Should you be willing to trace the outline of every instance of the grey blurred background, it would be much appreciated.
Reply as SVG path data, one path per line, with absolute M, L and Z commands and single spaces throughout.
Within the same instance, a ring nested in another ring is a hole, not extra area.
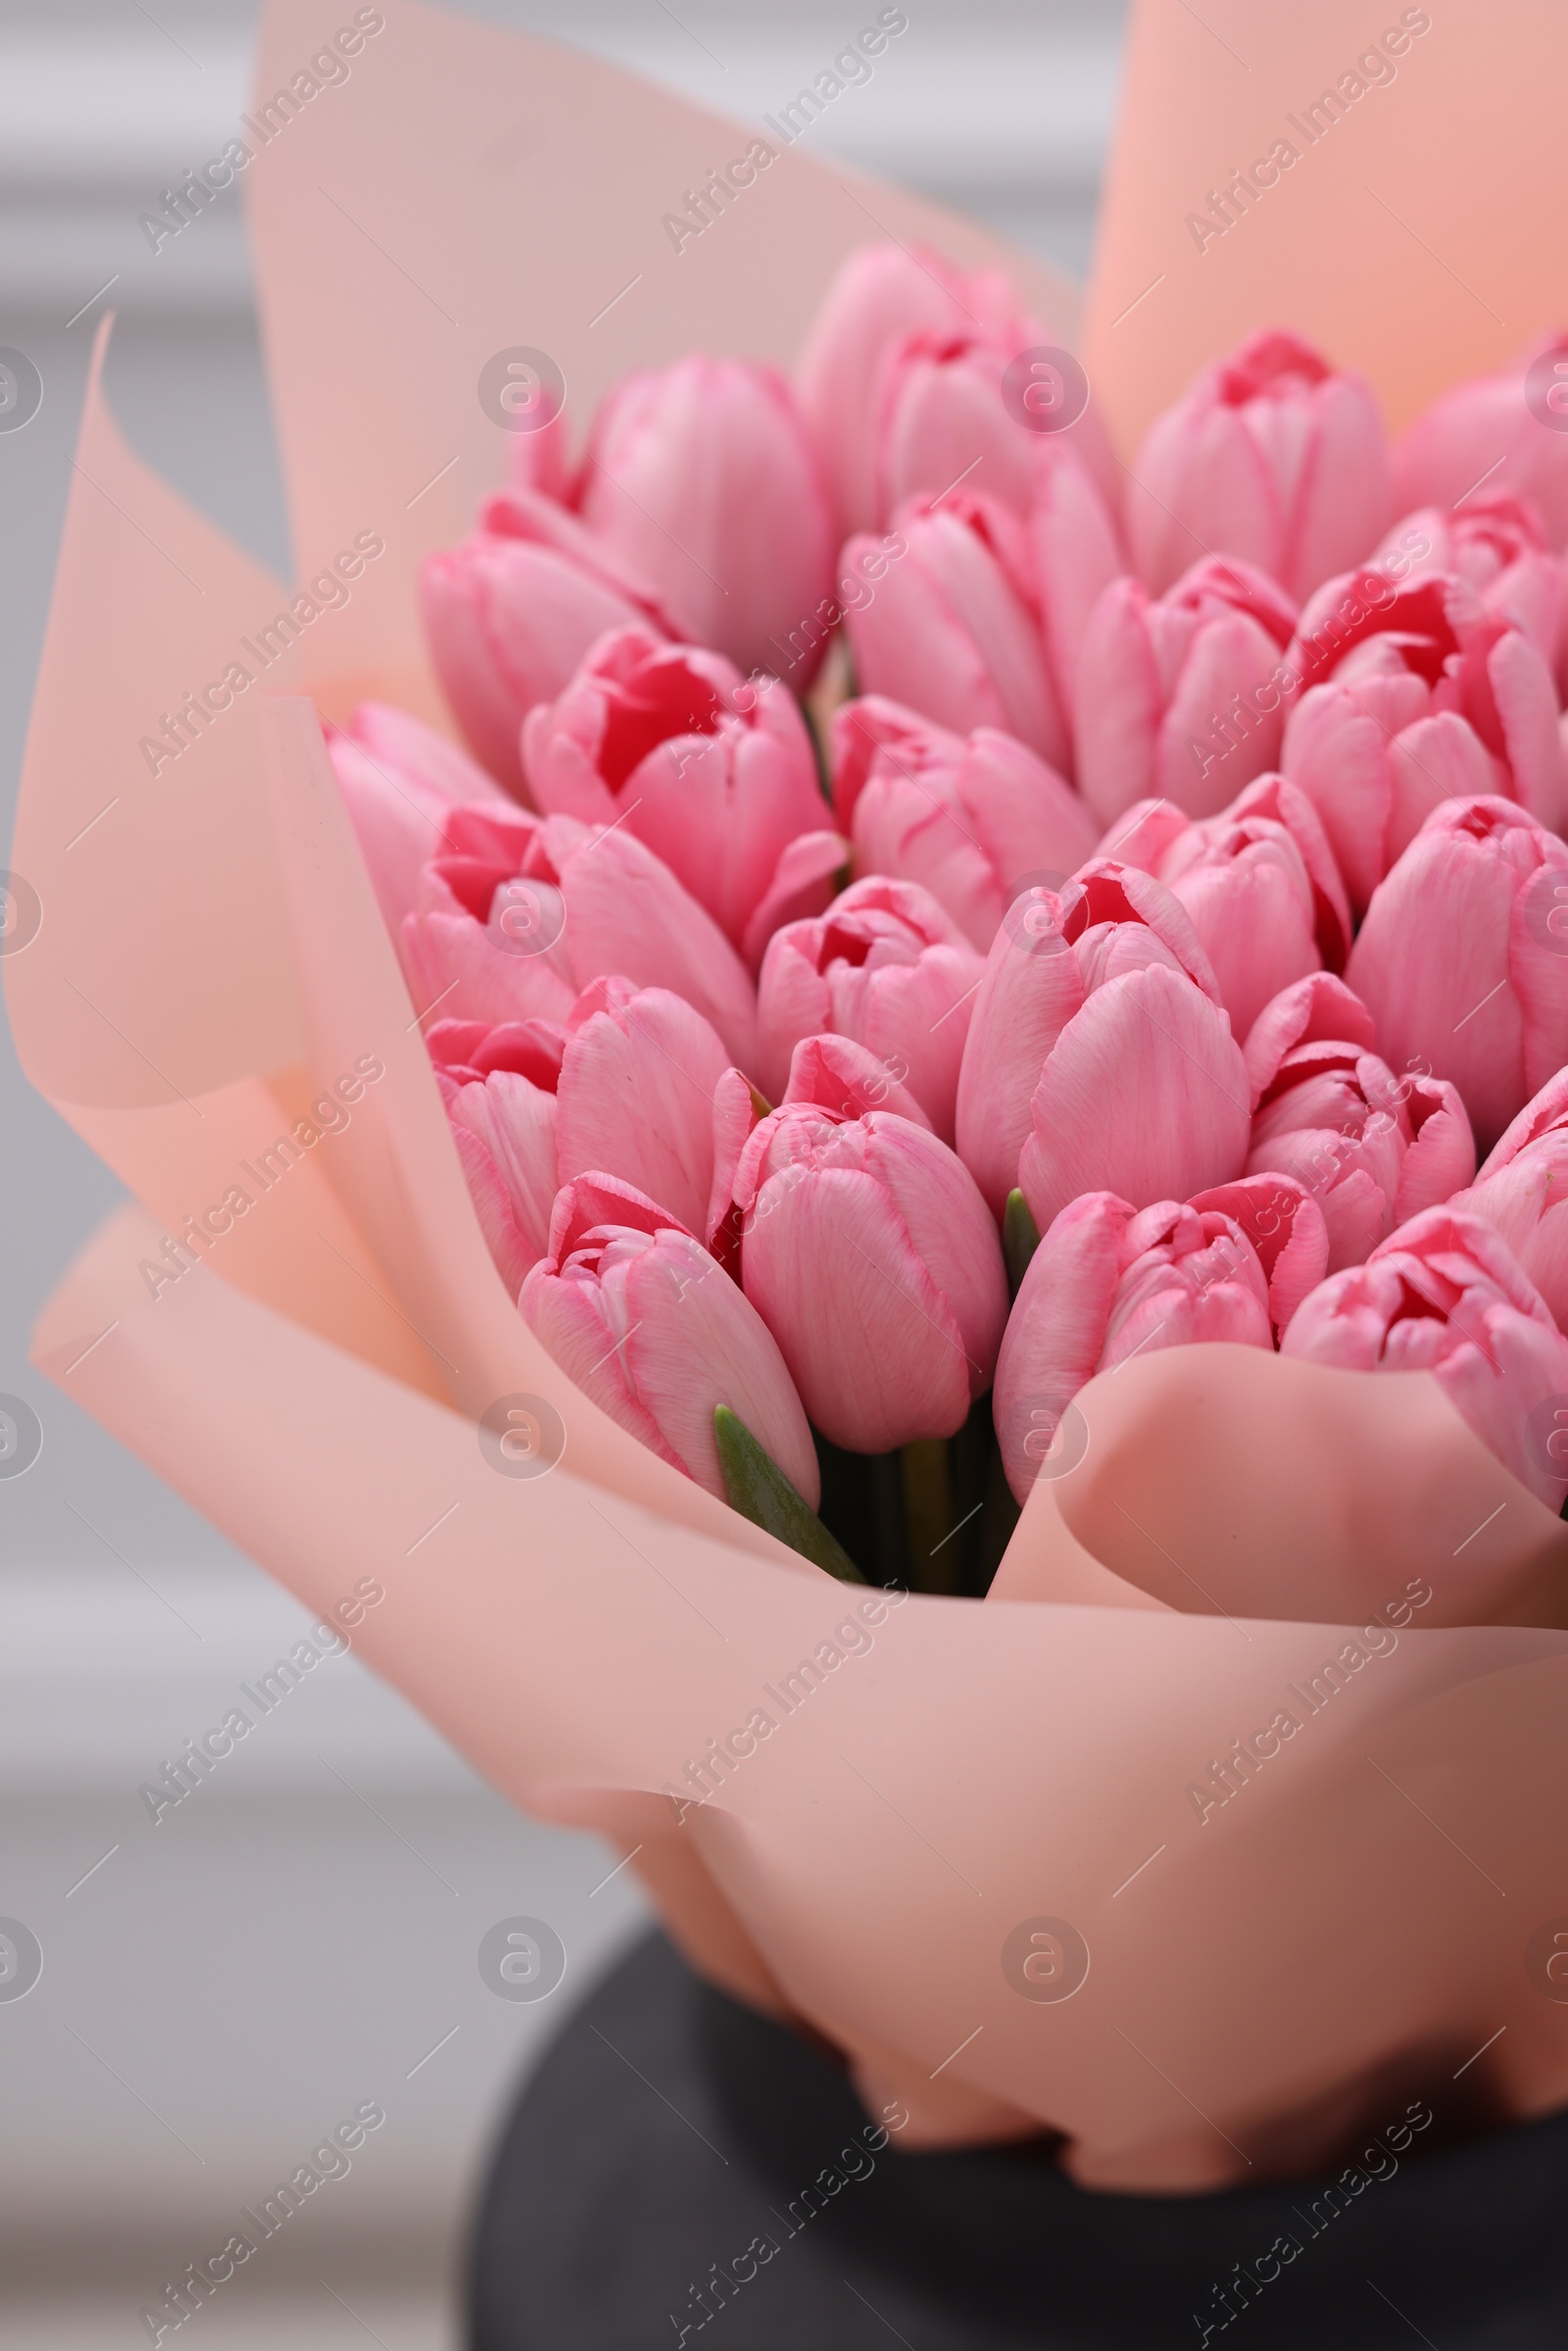
M 24 1478 L 0 1481 L 0 1920 L 21 1919 L 42 1945 L 43 1974 L 24 2000 L 0 1999 L 0 2343 L 49 2351 L 97 2351 L 151 2339 L 140 2316 L 363 2101 L 383 2106 L 387 2121 L 199 2314 L 206 2351 L 288 2342 L 297 2351 L 452 2346 L 466 2205 L 506 2102 L 578 1997 L 641 1930 L 647 1914 L 604 1846 L 531 1824 L 496 1799 L 408 1708 L 347 1655 L 324 1661 L 192 1796 L 153 1825 L 136 1791 L 300 1637 L 299 1608 L 26 1366 L 27 1332 L 39 1304 L 118 1187 L 22 1079 L 8 1038 L 0 1049 L 0 1135 L 5 1136 L 0 1278 L 0 1390 L 27 1399 L 45 1426 L 44 1452 Z M 0 436 L 0 783 L 8 834 L 92 332 L 106 306 L 119 310 L 107 386 L 121 424 L 145 458 L 241 542 L 285 573 L 288 552 L 239 209 L 230 202 L 154 257 L 135 220 L 187 167 L 221 144 L 246 102 L 250 0 L 7 0 L 0 7 L 0 345 L 22 348 L 42 373 L 44 405 L 26 428 Z M 1123 0 L 906 0 L 909 29 L 807 141 L 975 215 L 1074 275 L 1084 274 L 1123 29 Z M 788 13 L 748 0 L 492 0 L 474 12 L 590 50 L 741 121 L 778 108 L 860 24 L 848 0 L 800 0 Z M 564 1984 L 538 2006 L 494 1997 L 475 1965 L 481 1935 L 517 1914 L 549 1920 L 569 1954 Z

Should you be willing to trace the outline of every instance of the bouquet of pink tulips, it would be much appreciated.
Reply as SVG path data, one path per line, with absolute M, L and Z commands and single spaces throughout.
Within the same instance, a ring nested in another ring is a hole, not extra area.
M 612 389 L 572 465 L 560 405 L 537 393 L 511 480 L 422 574 L 424 628 L 468 757 L 409 714 L 367 704 L 329 748 L 423 1030 L 481 1228 L 519 1313 L 576 1387 L 664 1459 L 837 1574 L 906 1572 L 929 1589 L 983 1591 L 1034 1480 L 1073 1468 L 1072 1398 L 1094 1376 L 1147 1350 L 1218 1340 L 1368 1371 L 1430 1368 L 1481 1441 L 1553 1509 L 1568 1492 L 1568 1210 L 1552 1188 L 1568 1165 L 1568 800 L 1560 718 L 1568 438 L 1536 431 L 1477 489 L 1501 435 L 1488 382 L 1446 394 L 1391 453 L 1369 388 L 1284 330 L 1252 335 L 1156 421 L 1128 473 L 1004 280 L 887 245 L 854 254 L 829 290 L 792 383 L 761 366 L 699 355 Z

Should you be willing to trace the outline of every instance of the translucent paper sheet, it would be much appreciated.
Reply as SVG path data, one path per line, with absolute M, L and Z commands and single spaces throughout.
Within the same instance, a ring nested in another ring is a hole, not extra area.
M 5 966 L 11 1014 L 29 1074 L 136 1196 L 87 1247 L 42 1317 L 36 1357 L 55 1380 L 316 1610 L 373 1573 L 388 1593 L 356 1634 L 364 1654 L 516 1803 L 616 1839 L 699 1966 L 747 1997 L 808 2020 L 846 2051 L 868 2102 L 909 2109 L 906 2146 L 1057 2131 L 1079 2180 L 1117 2188 L 1200 2187 L 1313 2164 L 1364 2111 L 1463 2075 L 1467 2101 L 1525 2115 L 1568 2099 L 1568 2013 L 1545 1967 L 1568 1896 L 1563 1836 L 1568 1738 L 1567 1530 L 1482 1448 L 1426 1375 L 1369 1379 L 1217 1347 L 1143 1357 L 1084 1393 L 1078 1466 L 1038 1486 L 987 1602 L 864 1594 L 834 1585 L 646 1451 L 569 1387 L 510 1305 L 471 1212 L 417 1027 L 329 769 L 310 700 L 338 716 L 368 693 L 443 717 L 415 625 L 417 558 L 460 535 L 507 454 L 473 390 L 486 358 L 520 343 L 557 359 L 577 427 L 615 373 L 701 345 L 787 361 L 836 262 L 865 238 L 926 239 L 967 265 L 998 256 L 983 232 L 789 151 L 702 240 L 674 253 L 661 218 L 743 134 L 570 53 L 390 0 L 345 80 L 319 89 L 254 159 L 246 178 L 301 588 L 335 567 L 313 614 L 146 471 L 89 390 L 12 858 L 39 894 L 42 928 Z M 1319 228 L 1279 276 L 1259 213 L 1256 267 L 1175 270 L 1162 327 L 1113 316 L 1171 254 L 1170 189 L 1233 160 L 1231 69 L 1188 13 L 1156 6 L 1139 20 L 1089 348 L 1094 378 L 1123 433 L 1242 329 L 1281 314 L 1371 369 L 1396 409 L 1498 354 L 1493 325 L 1412 294 L 1398 350 L 1359 253 Z M 1480 11 L 1434 33 L 1352 133 L 1393 181 L 1407 141 L 1452 163 L 1445 112 L 1483 34 Z M 1322 77 L 1368 30 L 1336 6 L 1299 30 L 1258 8 L 1207 13 L 1264 78 L 1247 104 Z M 1504 223 L 1478 129 L 1468 228 L 1507 276 L 1508 343 L 1544 321 L 1556 288 Z M 322 38 L 316 8 L 274 0 L 262 24 L 257 103 L 295 78 Z M 564 1435 L 545 1470 L 501 1445 L 515 1399 Z M 143 742 L 227 674 L 230 698 L 162 760 Z M 1075 335 L 1070 296 L 1014 259 L 1021 293 L 1056 334 Z

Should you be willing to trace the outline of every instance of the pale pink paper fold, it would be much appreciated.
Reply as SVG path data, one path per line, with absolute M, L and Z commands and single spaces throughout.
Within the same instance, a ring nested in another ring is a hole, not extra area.
M 1537 2113 L 1568 2097 L 1568 2017 L 1528 1977 L 1525 1942 L 1558 1909 L 1568 1695 L 1564 1529 L 1471 1437 L 1428 1377 L 1372 1380 L 1218 1347 L 1149 1356 L 1096 1382 L 1078 1401 L 1091 1443 L 1071 1477 L 1038 1487 L 988 1603 L 906 1598 L 791 1709 L 775 1693 L 859 1603 L 636 1445 L 566 1384 L 510 1306 L 471 1212 L 417 1030 L 302 687 L 339 714 L 366 690 L 439 711 L 414 624 L 416 561 L 460 530 L 506 455 L 473 391 L 482 360 L 508 342 L 549 348 L 565 369 L 575 417 L 617 369 L 703 342 L 786 359 L 836 259 L 863 235 L 925 236 L 973 263 L 990 241 L 889 190 L 858 191 L 797 155 L 685 254 L 660 249 L 660 215 L 734 132 L 568 54 L 390 0 L 385 32 L 253 166 L 253 222 L 302 577 L 364 530 L 385 543 L 353 591 L 156 776 L 138 740 L 281 609 L 285 593 L 138 465 L 90 390 L 12 855 L 44 903 L 43 929 L 5 973 L 24 1065 L 138 1198 L 92 1242 L 44 1315 L 37 1358 L 58 1382 L 314 1607 L 373 1572 L 388 1592 L 359 1633 L 364 1652 L 509 1796 L 632 1846 L 674 1930 L 718 1982 L 808 2018 L 848 2052 L 868 2097 L 902 2097 L 926 2142 L 1059 2130 L 1080 2180 L 1119 2187 L 1200 2186 L 1314 2161 L 1361 2079 L 1446 2080 L 1468 2058 L 1500 2112 Z M 1433 1598 L 1222 1807 L 1204 1813 L 1192 1788 L 1417 1576 Z M 323 1090 L 367 1057 L 385 1073 L 175 1282 L 142 1268 Z M 474 1426 L 495 1399 L 523 1391 L 561 1412 L 566 1452 L 544 1478 L 500 1478 Z M 1003 1963 L 1012 1931 L 1040 1916 L 1070 1920 L 1092 1955 L 1084 1984 L 1060 2005 L 1023 1998 Z M 662 1793 L 760 1705 L 777 1727 L 699 1806 Z M 301 0 L 277 0 L 262 29 L 262 94 L 307 60 L 319 26 Z M 1067 330 L 1052 288 L 1020 267 L 1026 298 Z

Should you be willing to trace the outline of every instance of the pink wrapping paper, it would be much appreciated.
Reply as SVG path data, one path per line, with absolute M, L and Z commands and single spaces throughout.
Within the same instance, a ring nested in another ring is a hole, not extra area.
M 745 1996 L 808 2020 L 844 2049 L 870 2105 L 903 2099 L 910 2145 L 1057 2131 L 1076 2178 L 1112 2188 L 1200 2188 L 1326 2160 L 1375 2088 L 1509 2116 L 1568 2099 L 1568 2008 L 1545 1994 L 1537 1933 L 1568 1909 L 1561 1837 L 1568 1726 L 1567 1531 L 1476 1442 L 1426 1374 L 1369 1379 L 1218 1347 L 1141 1358 L 1079 1397 L 1089 1448 L 1070 1476 L 1038 1486 L 987 1602 L 868 1596 L 835 1586 L 638 1445 L 568 1386 L 511 1307 L 476 1226 L 410 1004 L 305 696 L 338 716 L 368 692 L 442 715 L 414 621 L 416 559 L 460 533 L 506 454 L 473 390 L 492 351 L 524 342 L 557 358 L 577 424 L 614 373 L 701 343 L 787 360 L 836 261 L 867 236 L 925 237 L 967 264 L 997 253 L 992 239 L 910 199 L 786 152 L 734 212 L 677 257 L 660 219 L 738 138 L 730 127 L 570 54 L 392 0 L 345 84 L 322 90 L 250 166 L 247 187 L 301 582 L 359 537 L 380 541 L 351 590 L 154 774 L 140 739 L 259 639 L 287 594 L 137 464 L 90 388 L 12 853 L 45 908 L 40 934 L 5 966 L 11 1014 L 28 1072 L 137 1197 L 92 1240 L 41 1320 L 36 1358 L 59 1383 L 316 1609 L 373 1572 L 388 1595 L 358 1631 L 363 1651 L 510 1798 L 618 1840 L 699 1966 Z M 1158 242 L 1174 146 L 1213 129 L 1212 60 L 1157 7 L 1139 28 L 1094 319 Z M 565 1451 L 545 1476 L 499 1476 L 475 1424 L 518 1393 L 560 1413 Z M 351 1118 L 265 1187 L 244 1177 L 316 1097 L 358 1069 Z M 302 0 L 274 0 L 264 21 L 256 88 L 263 99 L 307 62 L 321 28 Z M 1176 386 L 1099 323 L 1098 382 L 1124 427 Z M 1169 367 L 1179 375 L 1278 306 L 1236 270 Z M 174 1280 L 148 1275 L 164 1242 L 240 1182 L 255 1201 Z M 1494 355 L 1481 332 L 1387 371 L 1396 401 Z M 1299 1726 L 1218 1803 L 1211 1772 L 1285 1708 Z M 1147 153 L 1131 138 L 1154 72 L 1178 124 Z M 1067 294 L 1010 256 L 1025 298 L 1065 338 Z M 1285 73 L 1284 30 L 1250 9 L 1250 41 Z M 1324 261 L 1292 322 L 1322 325 Z M 1384 96 L 1438 107 L 1411 74 Z

